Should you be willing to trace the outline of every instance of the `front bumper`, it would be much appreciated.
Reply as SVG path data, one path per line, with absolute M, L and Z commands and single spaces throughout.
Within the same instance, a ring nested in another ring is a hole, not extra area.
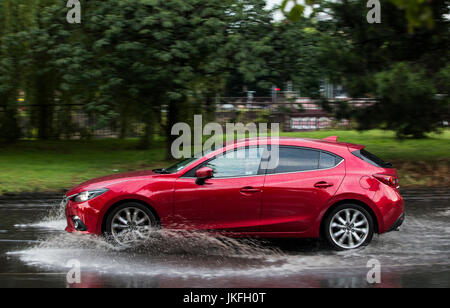
M 94 201 L 90 205 L 90 201 L 79 203 L 67 200 L 65 210 L 67 225 L 65 231 L 73 233 L 73 232 L 95 234 L 100 234 L 102 230 L 99 230 L 99 221 L 100 211 L 96 207 Z
M 402 225 L 405 219 L 405 213 L 402 213 L 401 215 L 396 221 L 387 231 L 387 232 L 398 231 L 399 231 L 400 226 Z

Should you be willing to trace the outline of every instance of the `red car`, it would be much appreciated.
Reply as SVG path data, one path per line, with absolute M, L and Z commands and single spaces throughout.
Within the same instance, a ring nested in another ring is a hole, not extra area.
M 70 190 L 64 200 L 68 225 L 65 231 L 87 233 L 108 236 L 121 245 L 125 245 L 148 238 L 154 228 L 213 231 L 236 236 L 272 238 L 290 237 L 295 238 L 326 238 L 332 247 L 340 250 L 351 249 L 366 245 L 370 242 L 374 233 L 380 234 L 397 229 L 404 221 L 404 202 L 399 192 L 398 172 L 391 165 L 364 150 L 364 146 L 338 142 L 336 137 L 330 137 L 323 140 L 284 138 L 248 139 L 229 144 L 202 157 L 187 159 L 169 168 L 134 172 L 103 177 L 86 182 Z M 267 168 L 267 163 L 277 148 L 278 157 L 276 167 Z

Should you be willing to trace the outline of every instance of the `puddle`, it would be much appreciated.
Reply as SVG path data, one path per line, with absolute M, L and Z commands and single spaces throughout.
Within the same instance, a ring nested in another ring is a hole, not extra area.
M 52 210 L 41 219 L 27 223 L 12 223 L 14 230 L 6 230 L 8 234 L 18 230 L 40 230 L 39 237 L 30 241 L 18 238 L 17 241 L 26 241 L 26 245 L 4 251 L 8 260 L 39 271 L 58 272 L 67 271 L 68 261 L 74 259 L 78 260 L 84 273 L 106 275 L 115 280 L 128 281 L 134 277 L 159 277 L 177 285 L 177 278 L 215 281 L 219 278 L 230 282 L 232 286 L 240 286 L 236 281 L 263 283 L 266 278 L 284 280 L 293 277 L 316 275 L 327 273 L 327 277 L 346 274 L 358 273 L 364 285 L 367 261 L 373 258 L 379 260 L 384 271 L 399 271 L 405 275 L 413 275 L 419 267 L 443 267 L 448 269 L 450 265 L 450 224 L 449 211 L 441 204 L 439 210 L 425 209 L 417 205 L 408 209 L 408 216 L 400 232 L 394 232 L 374 237 L 373 242 L 367 247 L 352 251 L 334 252 L 321 245 L 317 248 L 309 249 L 298 248 L 296 243 L 303 245 L 299 240 L 246 240 L 215 236 L 200 232 L 158 231 L 146 242 L 136 247 L 124 249 L 113 246 L 100 237 L 65 233 L 66 222 L 60 209 Z M 444 284 L 450 282 L 444 278 Z

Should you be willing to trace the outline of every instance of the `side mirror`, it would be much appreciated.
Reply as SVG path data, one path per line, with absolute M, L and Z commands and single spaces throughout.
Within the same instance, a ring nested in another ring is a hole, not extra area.
M 212 178 L 213 176 L 213 169 L 212 169 L 209 167 L 202 167 L 196 171 L 196 178 L 197 176 L 196 184 L 201 185 L 203 185 L 206 179 Z

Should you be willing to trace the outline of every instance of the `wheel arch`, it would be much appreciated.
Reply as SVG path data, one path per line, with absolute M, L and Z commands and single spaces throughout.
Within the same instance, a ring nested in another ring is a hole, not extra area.
M 320 223 L 319 236 L 323 236 L 324 226 L 324 222 L 329 214 L 338 206 L 344 204 L 354 204 L 362 206 L 371 216 L 374 224 L 374 231 L 375 233 L 379 233 L 379 224 L 377 216 L 373 209 L 366 203 L 360 200 L 356 199 L 348 198 L 350 199 L 346 199 L 340 200 L 334 203 L 330 206 L 329 206 L 323 215 L 322 215 Z
M 126 203 L 131 203 L 131 202 L 140 204 L 148 208 L 152 213 L 155 217 L 159 226 L 161 225 L 161 219 L 154 207 L 152 206 L 147 202 L 142 201 L 142 200 L 130 198 L 128 198 L 116 202 L 109 207 L 102 217 L 100 226 L 100 230 L 101 234 L 103 234 L 105 230 L 106 226 L 106 222 L 107 218 L 112 211 L 119 206 Z

